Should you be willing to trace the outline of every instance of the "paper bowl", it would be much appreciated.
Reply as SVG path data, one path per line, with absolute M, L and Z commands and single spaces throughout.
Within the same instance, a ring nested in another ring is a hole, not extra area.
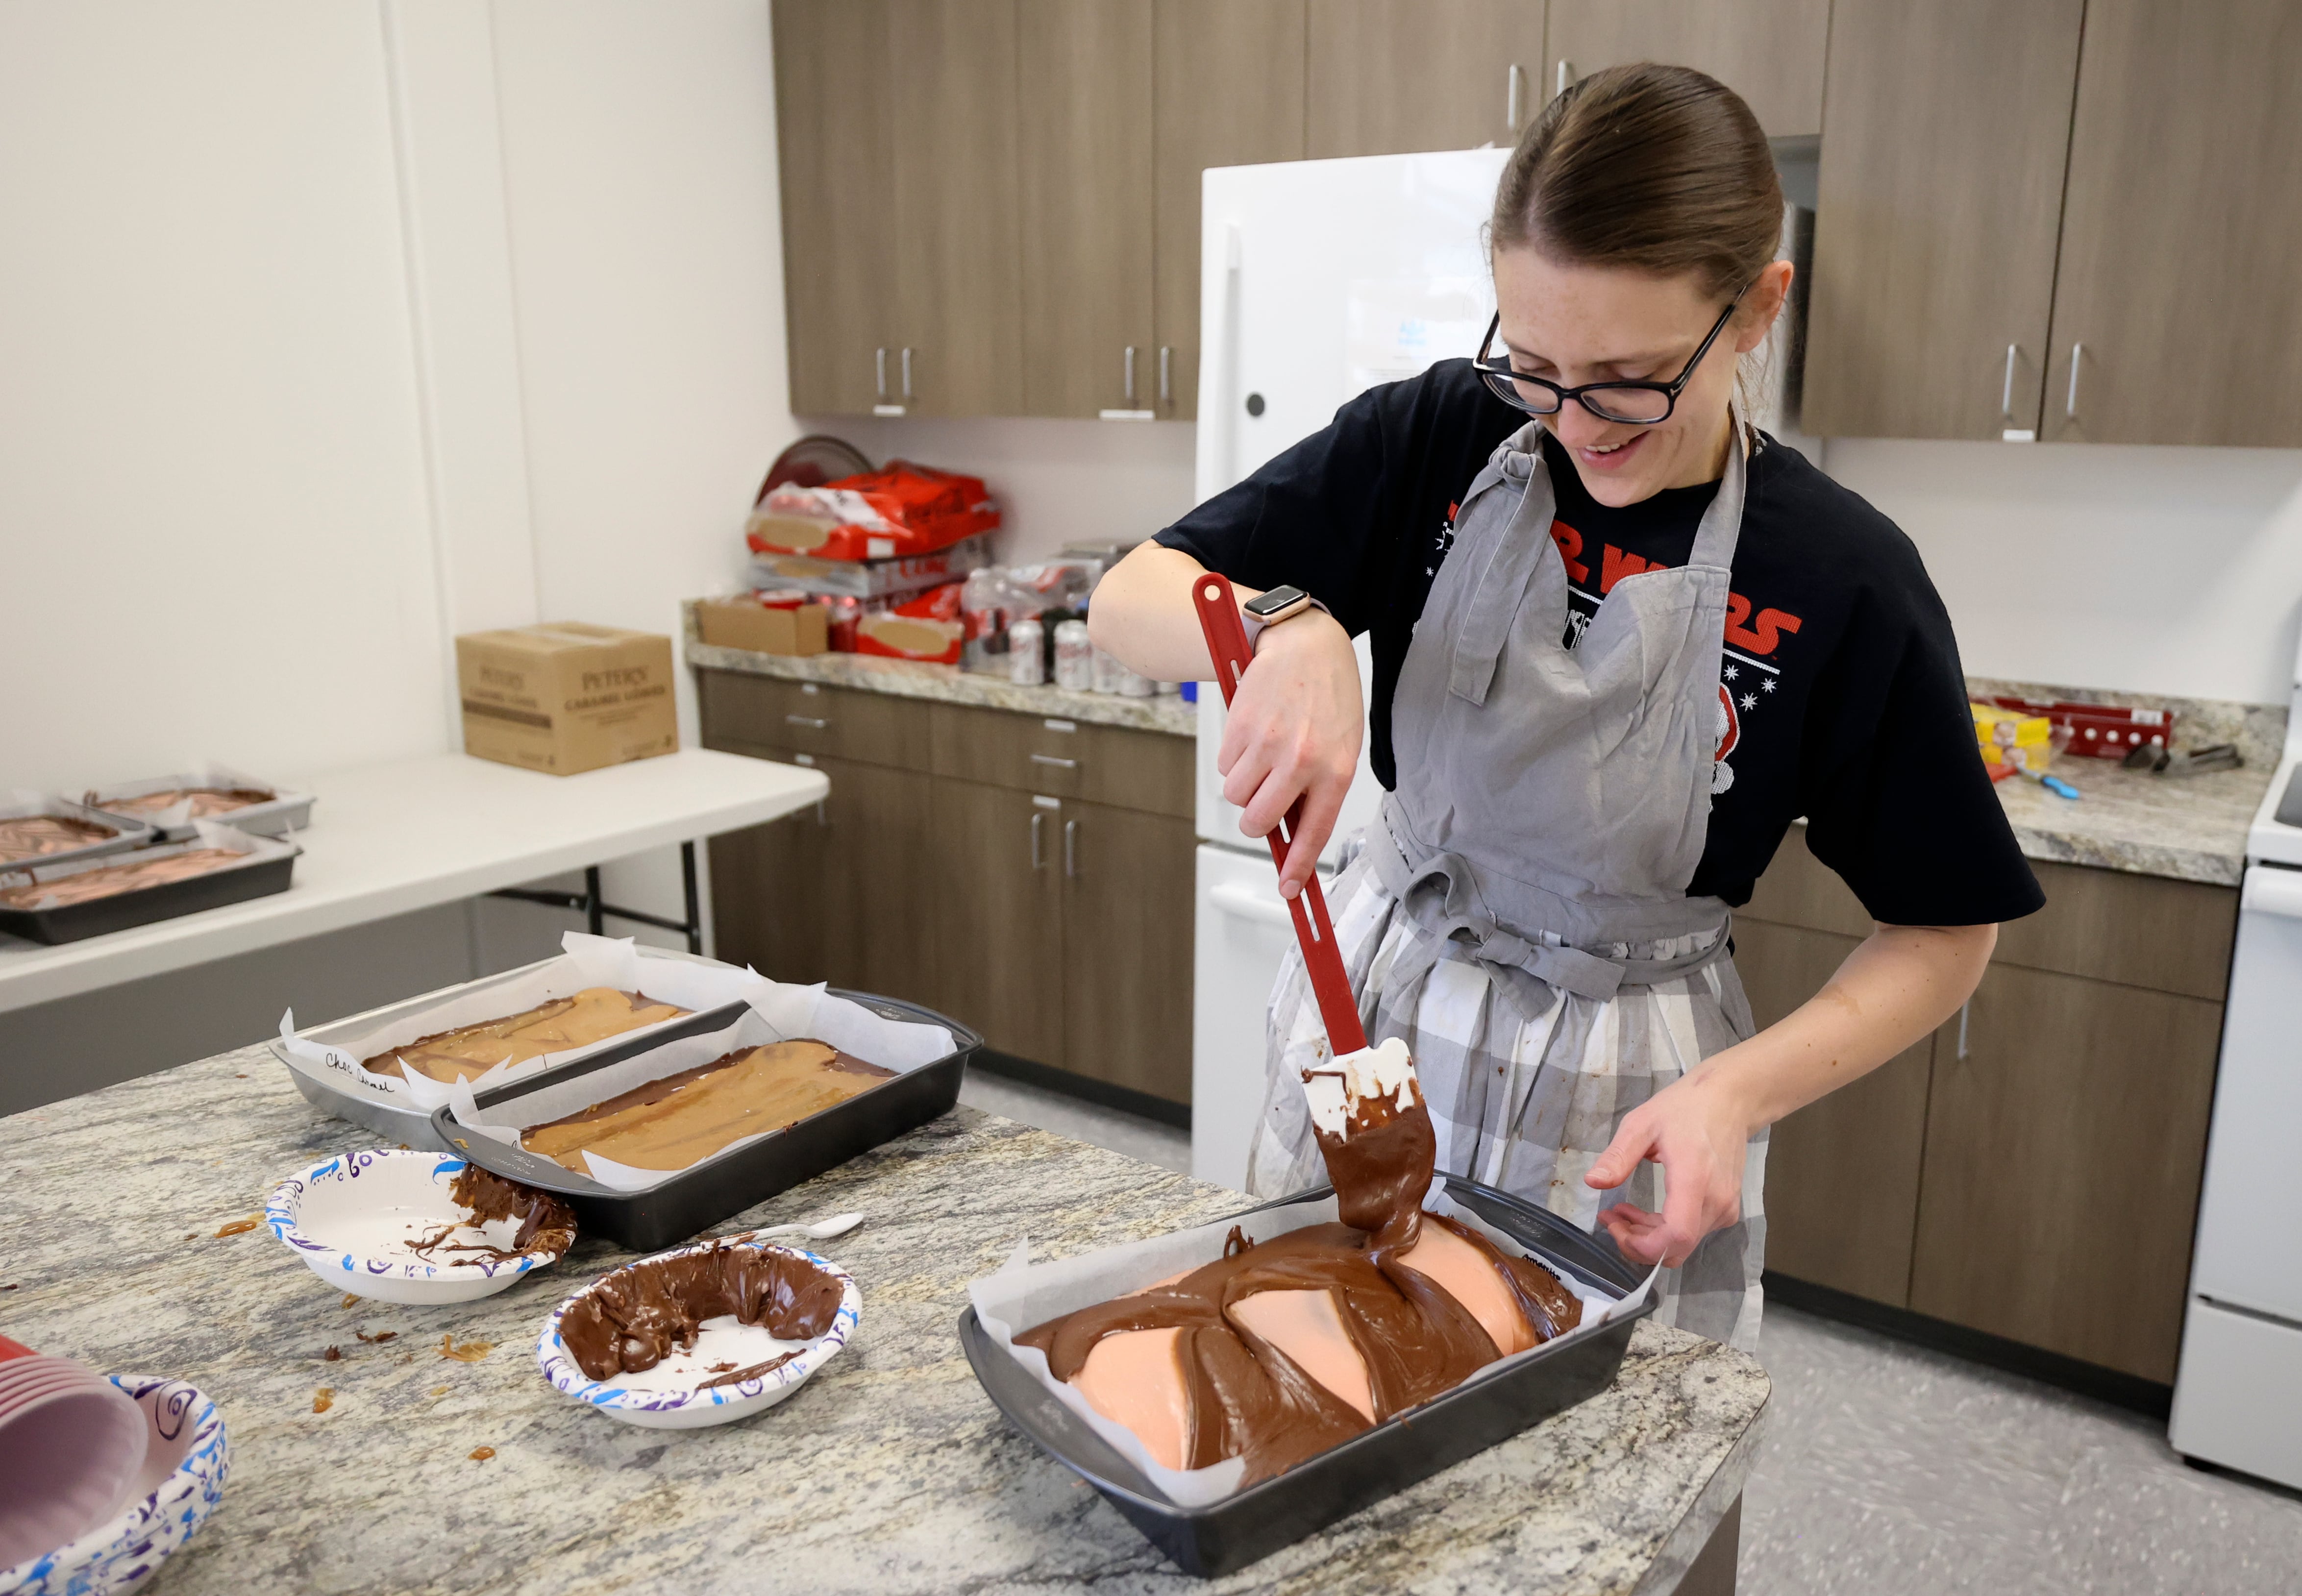
M 188 1383 L 139 1374 L 113 1374 L 107 1378 L 138 1403 L 150 1426 L 143 1465 L 131 1484 L 130 1502 L 119 1514 L 80 1539 L 45 1555 L 0 1572 L 0 1596 L 113 1596 L 140 1589 L 164 1559 L 184 1545 L 220 1500 L 228 1468 L 228 1449 L 223 1420 L 212 1401 Z
M 536 1351 L 542 1374 L 557 1390 L 622 1421 L 650 1429 L 689 1429 L 729 1423 L 780 1402 L 844 1348 L 854 1331 L 860 1315 L 861 1292 L 850 1273 L 810 1250 L 769 1245 L 760 1249 L 802 1257 L 841 1282 L 843 1298 L 830 1329 L 811 1342 L 777 1342 L 762 1328 L 735 1326 L 728 1318 L 706 1321 L 693 1353 L 675 1353 L 652 1369 L 602 1382 L 592 1381 L 570 1357 L 560 1333 L 562 1316 L 576 1303 L 638 1264 L 707 1251 L 720 1241 L 710 1239 L 652 1256 L 601 1276 L 559 1305 L 546 1322 Z M 699 1390 L 707 1364 L 737 1359 L 746 1365 L 794 1348 L 803 1348 L 797 1357 L 758 1379 Z
M 467 1161 L 449 1154 L 381 1149 L 342 1154 L 280 1182 L 267 1199 L 265 1219 L 273 1233 L 332 1287 L 378 1300 L 405 1304 L 447 1304 L 473 1300 L 507 1289 L 528 1272 L 555 1263 L 561 1254 L 537 1250 L 513 1258 L 433 1263 L 407 1250 L 407 1244 L 448 1225 L 470 1222 L 470 1211 L 454 1202 L 449 1188 Z M 485 1234 L 497 1246 L 509 1246 L 517 1222 L 500 1221 Z

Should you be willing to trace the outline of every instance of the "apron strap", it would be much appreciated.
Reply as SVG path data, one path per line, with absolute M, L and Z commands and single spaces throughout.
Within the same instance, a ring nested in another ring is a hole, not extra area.
M 1405 991 L 1425 977 L 1442 957 L 1484 965 L 1525 1021 L 1547 1012 L 1559 990 L 1600 1003 L 1612 1002 L 1623 987 L 1652 986 L 1682 978 L 1726 955 L 1732 915 L 1707 945 L 1689 953 L 1663 958 L 1612 957 L 1559 944 L 1532 942 L 1500 925 L 1477 900 L 1467 864 L 1452 853 L 1436 852 L 1411 864 L 1386 823 L 1368 827 L 1367 852 L 1375 875 L 1386 892 L 1407 911 L 1416 932 L 1398 955 L 1385 979 L 1386 991 Z
M 1541 424 L 1531 423 L 1499 446 L 1463 500 L 1463 514 L 1482 489 L 1508 482 L 1520 486 L 1521 497 L 1506 534 L 1494 540 L 1486 565 L 1474 586 L 1472 601 L 1455 631 L 1449 684 L 1450 693 L 1483 706 L 1536 562 L 1545 556 L 1560 560 L 1549 533 L 1556 500 L 1541 464 Z

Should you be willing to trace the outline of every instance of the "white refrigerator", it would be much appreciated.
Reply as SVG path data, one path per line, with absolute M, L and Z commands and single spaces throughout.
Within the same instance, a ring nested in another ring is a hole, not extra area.
M 1374 385 L 1415 375 L 1437 359 L 1474 355 L 1494 307 L 1481 234 L 1508 151 L 1481 150 L 1214 169 L 1203 174 L 1201 354 L 1196 490 L 1202 501 L 1236 483 L 1288 447 L 1323 427 L 1341 404 Z M 1204 683 L 1199 696 L 1192 1172 L 1198 1178 L 1240 1189 L 1263 1088 L 1266 1000 L 1292 932 L 1265 843 L 1238 832 L 1239 811 L 1222 800 L 1214 761 L 1224 714 L 1217 688 Z M 1363 751 L 1358 775 L 1336 833 L 1339 839 L 1371 820 L 1382 794 Z M 1359 642 L 1363 685 L 1369 668 L 1365 638 Z

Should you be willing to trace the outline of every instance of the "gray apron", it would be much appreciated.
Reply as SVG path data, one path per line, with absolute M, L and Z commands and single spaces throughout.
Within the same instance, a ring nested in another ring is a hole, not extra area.
M 1567 647 L 1568 572 L 1550 533 L 1555 508 L 1536 423 L 1506 441 L 1472 484 L 1405 659 L 1391 706 L 1398 784 L 1333 892 L 1338 935 L 1373 1039 L 1400 1036 L 1413 1051 L 1439 1136 L 1439 1166 L 1523 1195 L 1591 1229 L 1602 1205 L 1626 1199 L 1660 1211 L 1660 1171 L 1650 1163 L 1614 1192 L 1596 1193 L 1581 1180 L 1625 1115 L 1703 1058 L 1751 1035 L 1754 1027 L 1727 953 L 1728 906 L 1686 892 L 1703 850 L 1712 792 L 1732 775 L 1715 757 L 1725 728 L 1720 685 L 1722 635 L 1746 482 L 1743 429 L 1737 416 L 1726 470 L 1684 566 L 1620 577 L 1572 650 Z M 1763 1238 L 1763 1132 L 1747 1157 L 1742 1222 L 1706 1239 L 1682 1268 L 1664 1273 L 1663 1321 L 1737 1344 L 1756 1344 Z M 1274 1195 L 1316 1180 L 1320 1166 L 1297 1083 L 1324 1037 L 1297 957 L 1290 955 L 1273 997 L 1266 1107 L 1250 1161 L 1249 1189 Z

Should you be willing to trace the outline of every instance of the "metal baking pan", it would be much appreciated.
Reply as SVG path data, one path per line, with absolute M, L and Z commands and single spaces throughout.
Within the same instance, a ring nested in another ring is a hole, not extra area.
M 83 805 L 55 795 L 34 793 L 17 793 L 0 802 L 0 820 L 48 815 L 106 827 L 110 836 L 61 853 L 13 859 L 0 858 L 0 869 L 47 867 L 143 847 L 160 839 L 153 827 L 140 819 L 94 811 Z
M 403 1105 L 403 1100 L 379 1091 L 370 1096 L 344 1087 L 333 1072 L 315 1069 L 291 1056 L 277 1036 L 267 1040 L 270 1052 L 287 1070 L 301 1096 L 322 1112 L 373 1130 L 394 1143 L 421 1151 L 455 1151 L 435 1132 L 430 1111 Z M 441 1002 L 490 984 L 513 982 L 550 959 L 438 989 L 300 1031 L 305 1039 L 332 1046 L 389 1021 L 439 1005 Z M 733 1021 L 734 1008 L 702 1010 L 646 1032 L 649 1041 L 667 1040 L 723 1027 Z M 718 962 L 680 950 L 644 947 L 640 956 L 709 963 Z M 612 1038 L 601 1046 L 620 1046 L 621 1038 Z
M 968 1060 L 984 1045 L 980 1036 L 944 1014 L 900 1000 L 831 987 L 831 995 L 853 1000 L 886 1019 L 941 1025 L 955 1038 L 953 1052 L 762 1138 L 702 1161 L 644 1192 L 619 1192 L 517 1146 L 466 1131 L 444 1105 L 432 1114 L 432 1129 L 441 1146 L 499 1175 L 562 1196 L 576 1211 L 580 1229 L 646 1253 L 668 1247 L 945 1113 L 955 1105 Z M 479 1106 L 490 1107 L 638 1056 L 668 1039 L 660 1033 L 475 1095 Z
M 161 777 L 92 790 L 80 802 L 111 818 L 148 826 L 150 821 L 105 808 L 107 802 L 119 802 L 174 788 L 215 787 L 260 789 L 274 794 L 266 802 L 206 818 L 256 836 L 281 836 L 307 827 L 315 795 L 290 791 L 275 784 L 222 767 L 209 767 L 201 771 Z M 185 840 L 195 834 L 192 822 L 158 827 L 159 841 Z
M 1507 1372 L 1457 1388 L 1223 1500 L 1201 1508 L 1178 1507 L 1041 1385 L 982 1327 L 971 1305 L 958 1320 L 961 1344 L 984 1390 L 1013 1426 L 1098 1491 L 1185 1573 L 1207 1578 L 1231 1573 L 1460 1462 L 1609 1387 L 1618 1373 L 1634 1325 L 1657 1306 L 1652 1298 L 1586 1338 L 1547 1345 Z M 1554 1268 L 1620 1296 L 1634 1291 L 1642 1279 L 1607 1245 L 1552 1214 L 1500 1190 L 1459 1177 L 1441 1175 L 1447 1195 Z M 1242 1212 L 1254 1212 L 1327 1196 L 1323 1187 Z
M 0 930 L 50 945 L 74 941 L 282 892 L 290 887 L 294 860 L 302 850 L 271 838 L 251 836 L 218 826 L 215 836 L 182 844 L 144 849 L 128 855 L 103 855 L 71 863 L 0 872 L 0 888 L 55 880 L 89 870 L 175 855 L 214 844 L 231 846 L 248 856 L 245 863 L 225 865 L 195 877 L 54 908 L 21 909 L 0 904 Z

